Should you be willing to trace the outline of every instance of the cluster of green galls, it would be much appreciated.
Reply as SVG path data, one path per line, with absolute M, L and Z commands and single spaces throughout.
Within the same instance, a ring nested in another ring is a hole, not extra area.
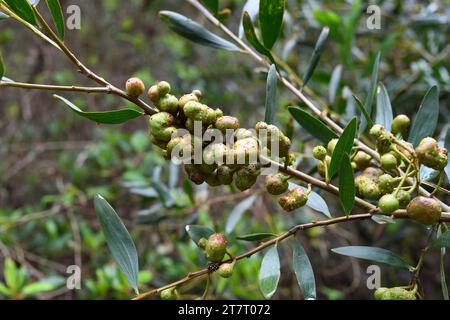
M 201 90 L 195 90 L 178 98 L 171 93 L 171 85 L 165 81 L 161 81 L 148 90 L 148 97 L 160 111 L 150 117 L 150 138 L 153 144 L 161 148 L 165 158 L 170 159 L 174 156 L 173 151 L 183 150 L 176 155 L 183 158 L 193 156 L 195 151 L 195 143 L 200 143 L 202 147 L 202 161 L 196 164 L 193 160 L 183 166 L 190 180 L 196 184 L 206 183 L 213 187 L 232 184 L 242 192 L 254 187 L 261 172 L 261 165 L 259 159 L 260 152 L 264 147 L 264 151 L 287 165 L 295 164 L 295 156 L 291 151 L 291 140 L 282 133 L 275 125 L 259 122 L 255 126 L 255 131 L 240 127 L 240 121 L 235 117 L 224 115 L 221 109 L 214 109 L 205 104 L 201 103 L 202 95 Z M 280 197 L 279 203 L 284 210 L 290 212 L 306 204 L 307 194 L 298 186 L 284 196 Z M 196 122 L 200 123 L 202 136 L 208 136 L 208 130 L 217 129 L 225 135 L 232 130 L 234 145 L 230 148 L 226 143 L 205 141 L 194 131 Z M 289 190 L 288 178 L 281 174 L 267 176 L 266 183 L 267 192 L 274 195 L 281 195 Z M 126 84 L 126 91 L 130 96 L 137 97 L 145 92 L 145 86 L 139 78 L 130 78 Z M 277 155 L 272 152 L 272 140 L 277 144 Z M 264 146 L 259 139 L 261 131 L 266 137 Z M 179 129 L 185 129 L 188 133 L 178 135 Z
M 409 132 L 410 120 L 406 115 L 399 115 L 393 120 L 391 132 L 380 125 L 374 125 L 370 131 L 370 135 L 375 138 L 377 150 L 381 154 L 379 166 L 373 161 L 371 156 L 358 149 L 352 156 L 352 166 L 355 172 L 361 172 L 355 179 L 356 192 L 359 197 L 371 201 L 378 201 L 378 208 L 382 213 L 391 214 L 400 209 L 406 209 L 410 218 L 426 225 L 430 225 L 438 222 L 441 216 L 441 207 L 438 201 L 432 198 L 419 196 L 412 199 L 412 195 L 418 190 L 414 186 L 410 187 L 405 185 L 405 179 L 410 178 L 416 179 L 421 164 L 438 171 L 442 171 L 448 163 L 448 154 L 447 150 L 439 146 L 436 140 L 430 137 L 424 138 L 415 149 L 411 143 L 401 139 Z M 334 139 L 328 143 L 327 148 L 320 146 L 313 149 L 313 156 L 319 160 L 318 171 L 322 176 L 326 176 L 326 166 L 330 165 L 332 155 L 338 141 Z M 409 173 L 404 173 L 409 168 L 415 168 Z
M 377 300 L 417 300 L 416 291 L 415 289 L 411 290 L 409 288 L 403 287 L 399 287 L 387 288 L 381 287 L 376 290 L 374 294 L 374 298 Z

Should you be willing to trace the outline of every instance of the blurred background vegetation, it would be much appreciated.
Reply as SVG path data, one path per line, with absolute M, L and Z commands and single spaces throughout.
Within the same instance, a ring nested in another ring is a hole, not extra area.
M 29 91 L 9 88 L 0 91 L 0 270 L 0 298 L 37 298 L 80 299 L 129 298 L 132 293 L 110 256 L 93 209 L 92 197 L 99 192 L 114 206 L 132 234 L 139 252 L 141 290 L 161 286 L 205 265 L 204 256 L 185 234 L 184 225 L 201 224 L 223 231 L 236 205 L 250 196 L 255 196 L 230 235 L 233 253 L 241 252 L 256 245 L 235 240 L 236 235 L 258 232 L 280 232 L 295 224 L 321 218 L 320 213 L 304 208 L 287 217 L 268 195 L 261 194 L 262 183 L 243 195 L 230 188 L 193 187 L 178 166 L 167 163 L 149 142 L 146 120 L 142 118 L 120 126 L 98 126 L 68 110 L 47 92 Z M 323 25 L 331 28 L 331 37 L 309 86 L 338 121 L 355 116 L 356 110 L 351 94 L 365 98 L 374 57 L 381 50 L 380 78 L 388 90 L 395 113 L 415 114 L 428 87 L 439 85 L 441 106 L 440 130 L 444 130 L 450 116 L 449 30 L 450 5 L 444 1 L 373 1 L 382 8 L 381 30 L 371 30 L 366 27 L 366 5 L 355 1 L 288 1 L 282 38 L 274 50 L 301 77 L 306 68 L 315 42 Z M 141 77 L 148 87 L 158 80 L 169 80 L 177 95 L 199 89 L 203 91 L 206 103 L 239 117 L 244 126 L 250 127 L 264 118 L 265 76 L 247 56 L 194 45 L 171 32 L 158 17 L 158 10 L 174 10 L 193 19 L 218 32 L 185 1 L 131 0 L 74 1 L 62 0 L 63 9 L 74 3 L 81 8 L 81 30 L 67 31 L 66 41 L 80 59 L 102 76 L 120 87 L 132 75 Z M 329 249 L 343 245 L 366 245 L 386 247 L 414 263 L 426 240 L 424 228 L 407 220 L 385 226 L 369 221 L 309 230 L 298 235 L 313 263 L 320 299 L 371 299 L 372 292 L 365 285 L 367 263 L 332 254 Z M 88 83 L 58 51 L 42 42 L 15 21 L 2 21 L 0 27 L 0 46 L 8 69 L 6 76 L 17 81 L 67 85 Z M 229 281 L 215 276 L 211 298 L 234 298 L 261 299 L 257 278 L 261 256 L 256 255 L 237 264 L 235 273 Z M 286 106 L 298 103 L 286 90 L 279 87 L 277 123 L 283 128 L 293 128 L 295 150 L 299 156 L 301 170 L 311 171 L 315 163 L 309 156 L 312 138 L 289 118 Z M 438 254 L 428 255 L 421 279 L 427 298 L 441 299 Z M 85 110 L 109 110 L 125 106 L 125 102 L 110 96 L 66 94 L 72 101 Z M 302 298 L 294 275 L 287 266 L 274 299 Z M 223 0 L 220 9 L 229 8 L 231 13 L 226 23 L 236 34 L 245 0 Z M 382 267 L 382 286 L 402 285 L 409 281 L 407 272 Z M 82 265 L 82 290 L 68 290 L 65 285 L 67 265 Z M 189 298 L 202 293 L 204 281 L 191 283 L 180 290 Z M 339 204 L 335 198 L 323 194 L 333 216 L 341 215 Z M 290 247 L 284 244 L 280 248 L 282 266 L 290 264 Z

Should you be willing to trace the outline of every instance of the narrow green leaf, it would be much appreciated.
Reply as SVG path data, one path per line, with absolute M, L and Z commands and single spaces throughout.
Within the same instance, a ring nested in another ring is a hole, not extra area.
M 269 58 L 270 61 L 275 65 L 275 61 L 270 51 L 263 46 L 258 39 L 256 34 L 255 31 L 253 23 L 248 12 L 244 12 L 243 17 L 243 22 L 244 33 L 248 42 L 253 46 L 255 50 L 259 52 L 261 54 Z
M 440 275 L 441 287 L 443 295 L 443 299 L 445 300 L 449 300 L 448 286 L 447 286 L 445 270 L 445 260 L 446 248 L 441 248 L 440 251 Z M 442 235 L 442 231 L 443 225 L 439 225 L 437 232 L 437 238 L 440 238 Z
M 196 43 L 218 49 L 223 49 L 231 51 L 241 51 L 238 47 L 232 43 L 208 31 L 202 26 L 190 19 L 182 15 L 175 12 L 169 11 L 160 11 L 159 15 L 164 21 L 168 23 L 169 28 L 180 35 Z
M 384 215 L 373 215 L 371 219 L 377 223 L 382 225 L 383 224 L 389 223 L 390 224 L 396 223 L 394 219 L 388 216 Z
M 364 119 L 369 126 L 370 127 L 371 127 L 375 124 L 374 123 L 364 107 L 363 103 L 361 101 L 357 96 L 353 94 L 353 97 L 356 102 L 356 105 L 359 110 L 364 117 Z
M 434 133 L 437 126 L 439 114 L 439 94 L 437 86 L 432 86 L 426 94 L 416 115 L 413 121 L 411 128 L 409 137 L 409 141 L 416 147 L 422 139 L 428 136 L 433 136 Z
M 289 107 L 288 109 L 296 121 L 306 130 L 312 135 L 319 140 L 325 144 L 331 140 L 338 137 L 327 125 L 320 120 L 317 119 L 313 116 L 307 112 L 297 107 Z
M 269 124 L 273 124 L 274 123 L 276 103 L 277 81 L 277 73 L 276 68 L 274 64 L 272 64 L 269 70 L 267 79 L 266 92 L 265 115 L 265 122 Z
M 265 47 L 270 50 L 274 45 L 281 31 L 283 20 L 285 5 L 285 0 L 260 0 L 259 7 L 259 20 L 262 38 Z
M 277 236 L 276 234 L 270 233 L 252 233 L 254 234 L 249 234 L 236 237 L 237 240 L 247 241 L 251 242 L 256 241 L 260 241 L 269 238 Z
M 351 154 L 352 149 L 357 129 L 357 121 L 356 117 L 352 119 L 344 130 L 334 150 L 331 160 L 329 170 L 329 179 L 330 181 L 340 168 L 341 164 L 343 158 L 345 153 Z
M 340 81 L 342 76 L 342 65 L 337 65 L 334 69 L 331 76 L 329 87 L 329 101 L 332 105 L 336 100 L 337 92 L 339 88 Z
M 280 277 L 280 264 L 279 257 L 276 244 L 268 250 L 264 256 L 262 261 L 260 270 L 259 275 L 259 283 L 260 289 L 262 293 L 266 299 L 270 299 L 277 290 L 278 284 Z
M 214 232 L 213 230 L 207 227 L 196 225 L 188 225 L 184 228 L 193 242 L 198 245 L 200 239 L 203 238 L 208 239 Z
M 27 296 L 32 296 L 37 294 L 51 291 L 57 288 L 54 284 L 44 281 L 40 281 L 38 282 L 32 283 L 27 285 L 22 289 L 21 293 Z
M 226 225 L 225 230 L 226 234 L 231 234 L 242 217 L 245 212 L 246 211 L 252 206 L 257 198 L 257 197 L 253 195 L 247 198 L 242 201 L 237 205 L 233 209 L 230 214 L 226 223 Z
M 119 217 L 115 211 L 105 199 L 102 196 L 98 195 L 94 199 L 94 205 L 96 213 L 101 225 L 108 246 L 113 257 L 119 266 L 132 288 L 138 293 L 138 275 L 139 269 L 137 252 L 133 240 Z
M 38 25 L 37 21 L 30 3 L 26 0 L 3 0 L 14 13 L 18 16 L 24 20 L 37 27 Z
M 297 280 L 302 292 L 303 296 L 305 300 L 316 300 L 316 287 L 314 274 L 312 266 L 308 257 L 304 249 L 299 242 L 294 240 L 292 243 L 293 249 L 293 267 Z
M 308 197 L 308 202 L 307 200 L 306 206 L 325 215 L 326 217 L 331 218 L 331 214 L 327 205 L 325 201 L 317 192 L 313 191 L 312 190 Z M 289 188 L 291 189 L 298 186 L 297 184 L 290 182 L 289 184 Z M 300 186 L 306 193 L 307 189 L 307 188 Z
M 439 171 L 433 169 L 425 166 L 421 166 L 419 171 L 420 175 L 420 179 L 423 181 L 431 181 L 435 179 L 439 174 Z
M 351 212 L 354 206 L 356 194 L 355 189 L 355 185 L 354 174 L 350 159 L 347 153 L 345 153 L 341 161 L 339 175 L 339 197 L 343 208 L 346 215 L 348 216 Z
M 324 27 L 321 32 L 317 41 L 308 65 L 307 69 L 303 77 L 303 86 L 306 86 L 312 75 L 320 59 L 322 53 L 325 47 L 329 32 L 329 28 L 328 27 Z
M 444 233 L 429 245 L 427 249 L 434 249 L 450 247 L 450 230 L 445 232 Z
M 247 0 L 243 8 L 239 26 L 239 38 L 243 39 L 244 35 L 243 20 L 243 16 L 244 12 L 248 12 L 249 15 L 252 21 L 257 17 L 259 10 L 259 0 Z
M 448 301 L 449 299 L 449 294 L 447 285 L 446 281 L 445 266 L 445 248 L 442 248 L 440 254 L 440 276 L 441 284 L 443 295 L 443 299 Z
M 391 131 L 391 127 L 393 119 L 393 113 L 391 103 L 389 98 L 388 93 L 383 83 L 380 83 L 378 89 L 376 109 L 376 116 L 375 123 L 383 126 L 386 130 Z
M 18 273 L 19 269 L 17 267 L 15 261 L 8 257 L 4 260 L 3 276 L 5 282 L 7 286 L 11 289 L 15 290 L 19 289 L 18 282 Z
M 367 113 L 371 119 L 372 117 L 372 107 L 376 92 L 378 80 L 378 73 L 381 54 L 379 51 L 374 62 L 372 70 L 370 87 L 364 104 L 364 108 L 367 112 Z M 368 122 L 363 118 L 362 118 L 359 132 L 361 133 L 365 131 L 367 127 Z
M 406 269 L 410 269 L 411 267 L 407 262 L 400 257 L 394 253 L 388 250 L 380 248 L 363 246 L 348 246 L 346 247 L 341 247 L 332 249 L 332 251 L 338 254 L 372 261 L 386 264 L 394 267 Z
M 0 79 L 2 79 L 5 73 L 5 69 L 3 60 L 1 52 L 0 53 Z
M 62 41 L 64 41 L 65 33 L 65 28 L 63 12 L 61 6 L 60 1 L 58 0 L 46 0 L 47 5 L 51 14 L 53 20 L 55 24 L 59 37 Z
M 143 115 L 144 114 L 133 109 L 123 109 L 111 111 L 99 112 L 84 112 L 71 102 L 63 97 L 54 94 L 54 97 L 64 102 L 73 111 L 79 115 L 97 123 L 108 124 L 118 124 L 123 123 Z
M 217 0 L 202 0 L 202 1 L 205 5 L 213 14 L 213 15 L 217 17 L 219 9 L 219 1 Z

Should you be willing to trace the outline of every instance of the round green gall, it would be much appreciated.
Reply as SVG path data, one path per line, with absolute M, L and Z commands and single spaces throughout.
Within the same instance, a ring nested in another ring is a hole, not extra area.
M 268 126 L 268 124 L 264 122 L 258 122 L 257 124 L 256 122 L 255 129 L 258 134 L 259 134 L 260 130 L 267 130 Z
M 147 93 L 148 98 L 154 103 L 157 104 L 159 103 L 159 97 L 160 97 L 157 85 L 152 85 L 154 86 L 151 86 Z
M 308 196 L 305 192 L 301 187 L 294 187 L 288 194 L 284 196 L 280 197 L 279 202 L 280 206 L 287 212 L 291 212 L 306 205 L 306 204 L 308 200 Z
M 394 212 L 399 209 L 400 205 L 398 199 L 392 194 L 387 194 L 380 198 L 378 205 L 381 212 L 382 212 L 386 214 L 390 214 Z
M 407 207 L 411 200 L 411 194 L 408 192 L 404 190 L 399 190 L 396 196 L 399 202 L 400 208 L 404 209 Z
M 209 107 L 205 105 L 195 101 L 190 101 L 185 104 L 183 108 L 185 116 L 190 119 L 194 121 L 199 121 L 205 124 L 207 123 L 208 119 Z
M 177 147 L 181 143 L 185 142 L 184 141 L 183 137 L 179 136 L 172 138 L 167 145 L 167 150 L 168 154 L 172 154 L 173 151 L 175 147 Z
M 391 130 L 393 134 L 400 134 L 404 137 L 408 132 L 411 122 L 409 117 L 405 115 L 402 114 L 397 116 L 393 119 L 392 126 Z
M 175 96 L 168 94 L 160 98 L 158 106 L 161 111 L 166 112 L 173 114 L 177 114 L 179 107 L 179 101 Z
M 215 172 L 208 175 L 207 176 L 205 180 L 205 181 L 209 186 L 213 187 L 217 187 L 222 185 L 216 173 L 217 172 Z
M 289 153 L 287 157 L 287 165 L 292 166 L 296 164 L 297 160 L 296 154 L 293 152 L 289 152 Z M 286 161 L 285 162 L 286 164 Z
M 218 108 L 214 110 L 215 112 L 216 119 L 220 118 L 220 117 L 224 116 L 224 115 L 223 111 L 219 108 Z
M 183 95 L 179 100 L 179 107 L 183 109 L 186 104 L 187 103 L 192 101 L 195 102 L 199 102 L 199 100 L 197 96 L 193 94 L 185 94 L 187 95 Z
M 128 79 L 125 86 L 127 95 L 136 98 L 143 94 L 145 90 L 145 86 L 142 80 L 138 78 L 134 77 L 129 79 Z
M 164 141 L 159 140 L 152 134 L 150 134 L 150 140 L 152 144 L 162 149 L 166 149 L 168 145 L 168 143 Z
M 162 141 L 164 141 L 169 142 L 176 133 L 178 129 L 175 127 L 170 127 L 164 129 L 154 136 Z
M 374 137 L 377 141 L 377 143 L 380 143 L 383 148 L 387 147 L 391 144 L 394 137 L 392 133 L 387 131 L 383 126 L 376 124 L 370 130 L 370 135 Z
M 431 225 L 438 222 L 441 216 L 442 210 L 440 205 L 438 201 L 432 198 L 425 197 L 421 196 L 418 196 L 411 201 L 408 205 L 406 210 L 408 215 L 411 219 L 419 222 L 425 225 Z
M 217 177 L 222 185 L 227 186 L 233 183 L 233 177 L 234 173 L 233 170 L 230 169 L 230 167 L 222 165 L 217 168 Z
M 201 249 L 205 250 L 206 249 L 207 241 L 209 241 L 205 238 L 201 238 L 198 243 L 198 245 Z
M 207 126 L 215 124 L 217 118 L 215 110 L 209 107 L 207 107 L 207 116 L 205 124 Z
M 235 186 L 242 192 L 247 190 L 251 188 L 256 184 L 260 171 L 260 169 L 256 166 L 250 165 L 252 166 L 247 166 L 243 167 L 236 172 L 235 177 Z
M 273 152 L 274 152 L 272 143 L 278 143 L 278 154 L 271 154 L 280 158 L 288 157 L 291 146 L 291 140 L 283 134 L 279 128 L 274 125 L 267 125 L 266 129 L 267 137 L 266 143 L 268 148 Z M 258 133 L 260 136 L 261 128 Z
M 366 169 L 361 173 L 364 175 L 371 178 L 376 178 L 376 179 L 384 173 L 382 169 L 370 167 Z
M 244 128 L 239 128 L 234 132 L 234 136 L 235 140 L 240 140 L 248 138 L 254 138 L 255 136 L 252 131 Z
M 173 134 L 177 133 L 177 128 L 172 125 L 175 121 L 173 116 L 168 113 L 161 112 L 163 113 L 158 113 L 150 117 L 150 133 L 158 140 L 165 142 L 169 142 L 171 139 Z
M 234 173 L 228 166 L 222 165 L 217 168 L 217 177 L 221 184 L 224 185 L 230 185 L 233 181 L 233 177 Z
M 218 263 L 222 261 L 226 253 L 228 242 L 227 243 L 227 238 L 222 234 L 216 233 L 211 235 L 208 239 L 205 249 L 206 256 L 209 261 L 213 262 Z
M 226 130 L 236 130 L 238 129 L 240 125 L 240 121 L 236 118 L 231 116 L 223 116 L 219 118 L 216 121 L 214 126 L 224 134 L 226 133 Z
M 268 193 L 272 195 L 280 195 L 286 192 L 287 191 L 289 187 L 288 178 L 286 175 L 279 173 L 276 174 L 267 176 L 265 182 L 265 186 Z
M 321 146 L 317 146 L 313 148 L 313 157 L 318 160 L 324 160 L 327 155 L 327 151 L 325 147 Z
M 233 153 L 235 161 L 239 164 L 245 164 L 256 160 L 258 156 L 259 150 L 259 145 L 257 140 L 253 138 L 247 138 L 245 139 L 237 140 L 233 146 Z
M 394 190 L 395 184 L 395 180 L 391 175 L 387 174 L 382 174 L 378 179 L 378 185 L 381 192 L 381 193 L 385 194 L 390 193 Z
M 362 171 L 369 167 L 371 163 L 372 157 L 366 153 L 362 151 L 358 151 L 355 156 L 353 160 L 355 163 L 358 170 Z
M 337 139 L 332 139 L 328 142 L 327 146 L 327 150 L 329 155 L 332 155 L 337 144 L 339 140 Z
M 428 137 L 421 140 L 421 141 L 415 150 L 420 163 L 428 167 L 436 170 L 441 172 L 445 168 L 448 163 L 448 151 L 444 148 L 439 147 L 437 141 L 430 137 Z
M 225 162 L 226 162 L 229 153 L 229 149 L 226 144 L 220 143 L 214 143 L 209 145 L 204 149 L 203 154 L 203 158 L 205 163 L 210 164 L 221 164 Z
M 379 287 L 381 288 L 376 289 L 374 293 L 374 298 L 377 300 L 382 300 L 384 295 L 389 289 L 384 287 Z
M 379 186 L 377 182 L 378 178 L 378 176 L 371 176 L 363 173 L 368 170 L 366 169 L 362 174 L 355 179 L 355 183 L 358 194 L 362 197 L 369 200 L 376 200 L 380 198 L 381 194 L 381 192 Z
M 160 112 L 153 115 L 149 118 L 149 122 L 150 128 L 153 132 L 153 130 L 158 131 L 162 129 L 174 126 L 175 122 L 175 120 L 174 116 L 169 113 L 165 112 Z
M 169 83 L 165 81 L 160 81 L 157 85 L 158 92 L 160 97 L 163 97 L 170 93 L 171 89 L 171 87 Z
M 372 126 L 369 133 L 370 133 L 370 135 L 377 139 L 382 136 L 383 133 L 385 129 L 384 128 L 384 127 L 378 124 L 374 124 L 376 125 Z
M 177 293 L 176 287 L 172 287 L 174 288 L 169 288 L 164 290 L 160 292 L 160 296 L 162 300 L 177 300 L 178 296 L 178 291 Z
M 415 293 L 404 288 L 400 287 L 395 287 L 393 288 L 389 288 L 381 295 L 381 299 L 379 300 L 417 300 Z
M 380 159 L 380 163 L 382 168 L 386 170 L 391 170 L 396 168 L 398 164 L 397 162 L 397 158 L 392 154 L 391 153 L 387 153 L 383 155 L 382 155 Z
M 223 278 L 227 278 L 231 277 L 233 273 L 234 265 L 233 263 L 225 263 L 221 265 L 218 270 L 219 275 Z
M 250 189 L 256 184 L 258 178 L 252 177 L 241 176 L 237 174 L 234 181 L 236 188 L 243 192 Z

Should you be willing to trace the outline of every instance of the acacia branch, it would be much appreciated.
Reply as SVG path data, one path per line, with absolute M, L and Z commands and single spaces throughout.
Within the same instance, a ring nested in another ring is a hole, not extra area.
M 231 38 L 246 52 L 256 61 L 268 70 L 270 68 L 270 64 L 262 57 L 252 49 L 244 42 L 216 18 L 197 0 L 186 0 L 198 10 L 213 24 L 219 28 Z M 343 129 L 331 119 L 310 100 L 305 96 L 306 95 L 287 79 L 278 73 L 278 77 L 283 84 L 296 96 L 305 103 L 306 106 L 318 117 L 333 129 L 337 134 L 342 135 Z M 355 139 L 355 143 L 365 152 L 374 158 L 379 159 L 379 154 L 357 139 Z
M 362 214 L 357 214 L 348 216 L 344 216 L 320 221 L 315 221 L 308 223 L 295 226 L 280 235 L 265 242 L 264 242 L 255 248 L 235 257 L 236 262 L 243 259 L 249 258 L 255 254 L 271 246 L 296 235 L 298 231 L 305 230 L 317 227 L 333 225 L 335 224 L 353 221 L 366 220 L 370 219 L 373 215 L 372 213 L 366 213 Z M 203 268 L 203 269 L 190 273 L 183 278 L 179 280 L 162 287 L 148 291 L 133 298 L 132 300 L 140 300 L 170 288 L 176 287 L 196 278 L 209 274 L 210 270 L 207 268 Z M 391 216 L 395 219 L 409 219 L 409 218 L 405 210 L 399 210 Z M 450 213 L 443 213 L 439 222 L 450 222 Z M 232 263 L 232 258 L 228 260 L 221 263 Z
M 112 92 L 111 88 L 107 87 L 91 87 L 69 86 L 50 85 L 44 84 L 37 84 L 17 82 L 10 82 L 0 81 L 0 87 L 10 87 L 26 89 L 35 90 L 63 91 L 72 92 L 98 93 L 103 93 L 108 94 Z
M 129 101 L 133 103 L 142 109 L 147 115 L 152 115 L 158 112 L 158 110 L 150 106 L 139 98 L 131 97 L 124 91 L 118 88 L 111 84 L 103 78 L 99 76 L 84 65 L 56 34 L 51 28 L 39 12 L 35 6 L 32 6 L 34 12 L 43 29 L 48 35 L 50 37 L 69 59 L 72 63 L 76 65 L 80 73 L 84 75 L 88 78 L 94 81 L 108 89 L 110 93 L 112 93 Z
M 216 18 L 197 0 L 185 0 L 193 6 L 209 20 L 214 25 L 220 29 L 239 45 L 240 47 L 256 61 L 268 70 L 270 68 L 270 64 L 261 56 L 251 48 Z M 340 126 L 331 119 L 310 100 L 306 95 L 287 79 L 277 72 L 278 77 L 285 87 L 289 89 L 292 93 L 305 103 L 306 106 L 319 118 L 328 125 L 334 131 L 340 136 L 344 130 Z M 374 159 L 379 160 L 380 156 L 378 152 L 372 149 L 358 139 L 355 139 L 355 143 L 360 149 L 374 158 Z M 435 197 L 433 198 L 440 202 L 442 209 L 449 212 L 450 206 Z M 419 189 L 420 194 L 428 197 L 431 195 L 428 191 L 421 187 Z M 412 185 L 412 179 L 407 179 L 408 184 Z

